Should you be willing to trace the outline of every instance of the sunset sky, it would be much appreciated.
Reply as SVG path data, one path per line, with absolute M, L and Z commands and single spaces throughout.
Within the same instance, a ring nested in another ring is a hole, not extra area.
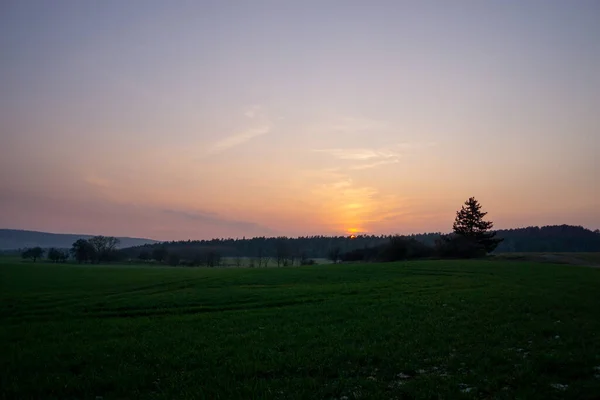
M 0 5 L 0 228 L 148 237 L 161 240 L 286 235 L 450 231 L 456 211 L 469 196 L 476 196 L 498 228 L 565 223 L 600 229 L 600 1 L 431 1 L 271 0 L 159 1 L 148 0 L 66 1 L 3 0 Z

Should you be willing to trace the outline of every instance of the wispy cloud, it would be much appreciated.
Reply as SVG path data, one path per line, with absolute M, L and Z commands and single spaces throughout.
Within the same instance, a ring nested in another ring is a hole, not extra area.
M 234 134 L 214 143 L 207 151 L 207 154 L 212 154 L 219 153 L 234 147 L 238 146 L 255 138 L 269 133 L 272 128 L 272 124 L 270 120 L 266 115 L 263 109 L 260 105 L 254 105 L 247 108 L 243 113 L 246 118 L 252 121 L 252 126 L 240 132 Z
M 89 174 L 91 175 L 84 176 L 83 181 L 87 184 L 91 186 L 104 189 L 109 188 L 113 186 L 113 182 L 105 178 L 98 176 L 94 174 Z
M 164 209 L 161 213 L 186 220 L 209 225 L 214 225 L 231 228 L 244 232 L 261 233 L 265 233 L 265 234 L 273 232 L 271 229 L 253 222 L 229 219 L 220 216 L 216 213 L 203 211 L 188 211 L 182 210 Z
M 338 159 L 343 160 L 363 161 L 375 159 L 388 158 L 393 158 L 398 156 L 396 153 L 384 150 L 377 150 L 364 148 L 354 149 L 347 149 L 335 148 L 333 149 L 318 149 L 313 151 L 327 154 Z
M 244 112 L 244 116 L 245 116 L 252 119 L 259 115 L 260 111 L 261 113 L 262 107 L 259 105 L 255 105 L 248 107 Z
M 347 178 L 349 179 L 344 179 L 333 183 L 327 186 L 330 188 L 333 189 L 341 189 L 351 187 L 353 183 L 351 179 Z
M 271 125 L 265 125 L 260 127 L 252 128 L 228 137 L 220 141 L 219 141 L 209 148 L 208 153 L 211 154 L 218 153 L 242 144 L 252 139 L 269 133 L 271 129 Z
M 392 159 L 379 161 L 367 164 L 361 164 L 354 166 L 350 167 L 351 170 L 362 170 L 374 168 L 384 165 L 390 164 L 394 164 L 399 162 L 399 158 L 394 158 Z
M 368 169 L 390 164 L 398 163 L 401 157 L 409 151 L 434 146 L 436 143 L 400 143 L 388 147 L 379 149 L 365 148 L 352 148 L 346 149 L 342 148 L 322 149 L 315 149 L 314 152 L 323 153 L 340 160 L 346 161 L 363 162 L 368 162 L 350 167 L 351 170 L 361 170 Z

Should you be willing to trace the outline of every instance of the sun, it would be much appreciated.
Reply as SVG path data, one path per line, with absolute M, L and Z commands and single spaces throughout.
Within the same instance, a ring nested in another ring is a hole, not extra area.
M 357 234 L 361 232 L 362 231 L 358 228 L 349 228 L 346 230 L 349 235 L 350 240 L 351 239 L 355 239 L 357 238 Z

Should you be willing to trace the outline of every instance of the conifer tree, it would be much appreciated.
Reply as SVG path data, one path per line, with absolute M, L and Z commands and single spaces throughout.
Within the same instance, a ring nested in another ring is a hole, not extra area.
M 503 239 L 495 238 L 496 233 L 491 231 L 493 225 L 493 221 L 486 221 L 483 219 L 488 213 L 482 211 L 480 203 L 473 197 L 468 199 L 457 213 L 453 228 L 455 234 L 474 240 L 484 248 L 488 253 L 493 251 Z

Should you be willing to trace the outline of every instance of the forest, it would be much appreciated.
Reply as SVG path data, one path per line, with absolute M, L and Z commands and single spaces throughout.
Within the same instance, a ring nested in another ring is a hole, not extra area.
M 223 257 L 253 257 L 260 258 L 269 257 L 275 260 L 281 252 L 292 253 L 299 263 L 302 259 L 333 258 L 332 252 L 337 252 L 339 259 L 353 252 L 376 249 L 393 241 L 401 240 L 416 245 L 416 243 L 422 244 L 428 248 L 433 248 L 445 235 L 440 232 L 409 235 L 368 235 L 346 236 L 309 236 L 293 238 L 287 237 L 262 237 L 235 239 L 219 239 L 192 241 L 176 241 L 132 247 L 120 250 L 125 256 L 132 258 L 152 258 L 152 254 L 157 248 L 169 253 L 176 253 L 181 258 L 190 258 L 194 254 L 213 252 Z M 593 231 L 580 226 L 557 225 L 555 226 L 533 227 L 495 231 L 497 239 L 502 239 L 492 253 L 529 252 L 600 252 L 600 230 Z

